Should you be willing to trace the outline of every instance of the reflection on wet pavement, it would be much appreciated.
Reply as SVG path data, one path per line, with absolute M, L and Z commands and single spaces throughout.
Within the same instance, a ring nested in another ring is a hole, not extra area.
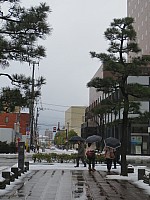
M 144 199 L 145 200 L 150 200 L 150 196 L 144 193 L 141 189 L 137 188 L 134 184 L 126 180 L 122 180 L 106 179 L 107 173 L 106 171 L 97 171 L 90 173 L 86 170 L 57 170 L 51 169 L 53 170 L 37 170 L 33 171 L 28 174 L 22 179 L 16 183 L 12 191 L 12 187 L 4 196 L 0 196 L 0 199 L 4 200 L 8 199 L 15 200 L 100 200 L 98 199 L 105 200 L 115 200 L 120 199 L 129 200 L 133 199 L 138 200 Z M 113 176 L 114 172 L 111 173 Z
M 86 200 L 88 199 L 86 193 L 86 183 L 83 177 L 83 171 L 72 171 L 72 199 L 81 200 Z

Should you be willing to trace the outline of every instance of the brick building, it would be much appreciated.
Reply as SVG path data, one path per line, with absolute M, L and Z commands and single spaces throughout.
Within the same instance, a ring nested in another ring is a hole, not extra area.
M 0 128 L 9 128 L 13 129 L 17 132 L 18 132 L 22 135 L 26 135 L 26 131 L 30 125 L 30 115 L 27 113 L 0 113 Z

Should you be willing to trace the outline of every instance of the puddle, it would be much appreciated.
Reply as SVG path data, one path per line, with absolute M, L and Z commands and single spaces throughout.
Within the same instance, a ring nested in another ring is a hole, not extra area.
M 82 171 L 73 171 L 72 174 L 72 199 L 77 200 L 89 200 L 88 196 L 87 198 L 87 192 L 86 194 L 87 188 L 86 183 L 83 177 Z

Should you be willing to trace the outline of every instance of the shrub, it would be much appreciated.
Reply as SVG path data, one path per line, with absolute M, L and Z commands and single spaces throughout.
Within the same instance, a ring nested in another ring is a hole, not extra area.
M 96 154 L 96 163 L 99 162 L 97 163 L 101 163 L 105 162 L 105 159 L 104 154 Z

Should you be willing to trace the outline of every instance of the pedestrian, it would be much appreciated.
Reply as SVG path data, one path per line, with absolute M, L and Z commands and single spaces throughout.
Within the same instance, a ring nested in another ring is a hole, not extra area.
M 116 164 L 119 163 L 117 164 L 121 165 L 120 156 L 120 148 L 118 148 L 114 149 L 114 151 L 115 157 L 113 161 L 114 165 L 114 169 L 117 169 Z
M 83 142 L 79 141 L 78 142 L 78 152 L 76 160 L 76 166 L 73 167 L 79 167 L 79 164 L 80 158 L 81 160 L 84 165 L 84 167 L 86 167 L 85 154 L 85 148 Z
M 39 153 L 39 144 L 37 144 L 37 153 Z
M 112 162 L 114 159 L 115 158 L 114 149 L 106 146 L 104 148 L 105 154 L 105 156 L 107 167 L 108 172 L 109 174 L 112 166 Z
M 87 146 L 86 150 L 86 154 L 88 162 L 89 167 L 88 168 L 89 171 L 95 171 L 95 151 L 96 147 L 95 143 L 88 143 Z M 91 167 L 92 164 L 92 169 Z

